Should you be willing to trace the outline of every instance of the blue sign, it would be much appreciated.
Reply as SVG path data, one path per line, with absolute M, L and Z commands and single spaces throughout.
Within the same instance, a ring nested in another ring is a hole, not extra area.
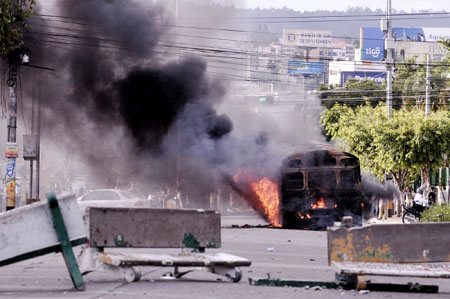
M 361 59 L 364 60 L 375 61 L 379 61 L 384 59 L 384 49 L 385 51 L 384 42 L 385 37 L 384 34 L 379 27 L 361 27 Z M 400 41 L 422 42 L 426 41 L 424 32 L 424 28 L 392 28 L 392 35 L 395 40 Z
M 379 61 L 384 59 L 384 34 L 379 27 L 361 27 L 361 60 Z
M 384 82 L 386 81 L 386 72 L 371 72 L 373 71 L 367 72 L 362 71 L 360 72 L 341 72 L 341 87 L 343 87 L 344 83 L 348 81 L 350 79 L 355 79 L 359 81 L 368 80 L 374 81 L 378 84 L 380 85 Z
M 324 71 L 324 63 L 322 62 L 314 62 L 294 61 L 289 61 L 288 64 L 288 73 L 293 74 L 298 74 L 319 73 L 323 73 Z
M 7 162 L 6 169 L 6 179 L 8 182 L 8 179 L 13 178 L 15 175 L 15 169 L 16 159 L 14 158 L 9 158 Z

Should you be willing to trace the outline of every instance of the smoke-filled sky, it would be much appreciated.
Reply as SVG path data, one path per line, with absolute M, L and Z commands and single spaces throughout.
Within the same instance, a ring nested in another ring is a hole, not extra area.
M 306 109 L 296 111 L 258 114 L 243 112 L 240 108 L 219 109 L 228 92 L 229 81 L 223 79 L 222 74 L 210 75 L 208 61 L 200 55 L 183 55 L 178 58 L 163 51 L 158 46 L 162 40 L 166 43 L 173 23 L 173 10 L 162 2 L 92 0 L 88 1 L 67 0 L 46 3 L 40 7 L 42 15 L 48 12 L 65 19 L 37 17 L 31 21 L 31 32 L 26 38 L 34 64 L 56 68 L 54 73 L 26 70 L 23 75 L 30 88 L 24 91 L 31 97 L 38 88 L 43 102 L 43 135 L 46 140 L 66 149 L 84 163 L 99 183 L 99 187 L 114 187 L 119 176 L 125 185 L 136 181 L 148 186 L 154 183 L 174 188 L 177 183 L 203 199 L 213 188 L 227 184 L 238 169 L 244 167 L 259 176 L 274 177 L 279 174 L 280 159 L 286 148 L 313 140 L 322 140 L 313 111 Z

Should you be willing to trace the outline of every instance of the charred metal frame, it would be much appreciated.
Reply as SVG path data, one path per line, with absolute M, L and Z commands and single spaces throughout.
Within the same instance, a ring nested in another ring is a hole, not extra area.
M 359 159 L 354 155 L 331 148 L 316 148 L 291 152 L 284 156 L 282 162 L 281 207 L 280 207 L 283 220 L 283 227 L 300 228 L 304 227 L 321 228 L 332 226 L 334 221 L 340 221 L 343 216 L 353 216 L 356 224 L 361 223 L 362 206 L 361 177 Z M 350 176 L 343 176 L 344 171 Z

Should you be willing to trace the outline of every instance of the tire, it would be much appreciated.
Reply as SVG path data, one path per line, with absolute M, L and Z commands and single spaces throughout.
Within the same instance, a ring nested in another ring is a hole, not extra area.
M 409 212 L 405 212 L 404 214 L 403 212 L 402 221 L 404 223 L 418 223 L 420 219 L 413 214 Z

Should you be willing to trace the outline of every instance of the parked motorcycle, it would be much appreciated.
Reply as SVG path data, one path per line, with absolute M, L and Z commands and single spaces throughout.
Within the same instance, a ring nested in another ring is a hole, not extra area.
M 421 215 L 422 212 L 429 207 L 418 204 L 414 201 L 413 201 L 411 207 L 404 204 L 400 205 L 403 207 L 403 211 L 402 222 L 405 223 L 417 223 L 420 221 Z

